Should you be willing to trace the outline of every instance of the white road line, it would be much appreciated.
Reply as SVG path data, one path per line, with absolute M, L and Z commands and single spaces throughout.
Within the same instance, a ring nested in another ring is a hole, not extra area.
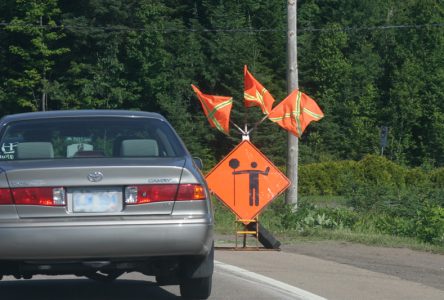
M 215 266 L 218 268 L 238 277 L 251 280 L 257 283 L 261 283 L 262 285 L 266 285 L 275 289 L 281 290 L 290 295 L 298 298 L 304 300 L 325 300 L 327 299 L 317 295 L 304 290 L 274 279 L 266 276 L 243 269 L 236 266 L 231 265 L 220 262 L 215 260 Z

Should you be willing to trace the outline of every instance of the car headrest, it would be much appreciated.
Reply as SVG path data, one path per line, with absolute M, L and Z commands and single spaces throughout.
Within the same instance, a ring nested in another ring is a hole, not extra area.
M 152 139 L 131 139 L 122 141 L 120 154 L 124 157 L 138 157 L 155 156 L 159 156 L 159 153 L 157 141 Z
M 54 154 L 53 145 L 49 142 L 24 142 L 17 145 L 17 159 L 38 159 L 53 158 Z

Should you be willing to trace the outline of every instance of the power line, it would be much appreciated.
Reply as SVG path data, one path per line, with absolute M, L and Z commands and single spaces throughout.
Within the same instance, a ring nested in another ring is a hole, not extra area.
M 25 28 L 65 29 L 80 30 L 98 30 L 120 32 L 131 32 L 135 31 L 142 32 L 152 32 L 175 33 L 193 32 L 202 33 L 206 32 L 225 33 L 251 33 L 274 32 L 286 32 L 286 29 L 276 29 L 266 28 L 262 29 L 248 28 L 217 28 L 213 29 L 205 28 L 157 28 L 127 27 L 122 25 L 118 26 L 114 25 L 108 26 L 78 25 L 65 25 L 61 24 L 57 25 L 45 25 L 41 26 L 37 24 L 15 24 L 7 22 L 0 22 L 0 29 L 10 26 Z M 311 32 L 326 32 L 349 31 L 372 31 L 379 30 L 402 29 L 424 29 L 444 27 L 444 23 L 430 23 L 428 24 L 409 24 L 387 25 L 370 26 L 360 27 L 355 27 L 347 26 L 349 27 L 326 28 L 301 28 L 297 30 L 298 33 Z
M 399 29 L 418 29 L 435 27 L 444 27 L 444 23 L 431 23 L 427 24 L 411 24 L 389 25 L 370 26 L 366 27 L 352 27 L 330 28 L 323 28 L 319 29 L 315 28 L 305 28 L 298 30 L 298 32 L 302 32 L 333 31 L 371 31 L 376 30 Z

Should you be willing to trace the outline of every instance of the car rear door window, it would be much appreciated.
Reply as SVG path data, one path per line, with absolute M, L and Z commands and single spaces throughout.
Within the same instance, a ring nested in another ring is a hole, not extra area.
M 81 118 L 56 118 L 18 121 L 9 123 L 3 131 L 0 143 L 0 160 L 56 159 L 97 158 L 108 157 L 174 157 L 183 156 L 185 152 L 177 136 L 169 125 L 160 119 L 150 118 L 102 117 L 85 117 Z

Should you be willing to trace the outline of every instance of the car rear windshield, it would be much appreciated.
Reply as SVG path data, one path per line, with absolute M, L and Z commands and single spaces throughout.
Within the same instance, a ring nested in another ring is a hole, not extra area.
M 96 158 L 105 157 L 172 157 L 183 156 L 185 152 L 176 135 L 168 124 L 161 120 L 153 118 L 95 117 L 86 117 L 82 118 L 57 118 L 19 121 L 9 123 L 3 131 L 0 146 L 0 160 L 56 159 Z

